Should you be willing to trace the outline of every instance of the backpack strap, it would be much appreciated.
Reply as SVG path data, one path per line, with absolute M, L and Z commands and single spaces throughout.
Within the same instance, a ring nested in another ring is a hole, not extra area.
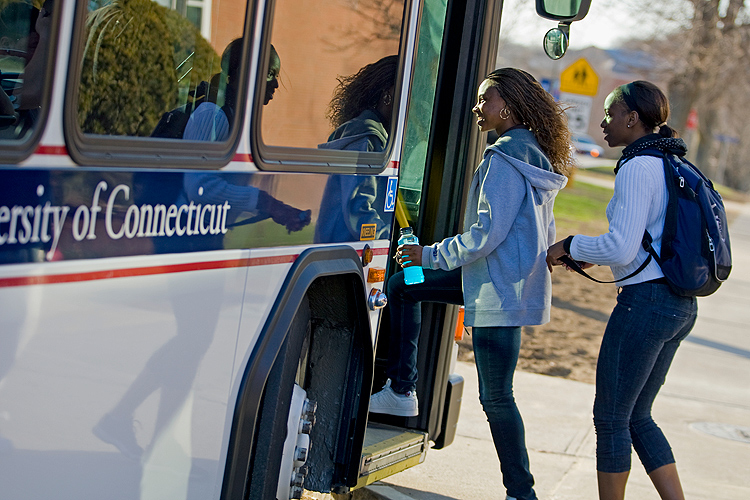
M 627 280 L 642 272 L 654 257 L 659 263 L 658 256 L 651 246 L 652 238 L 649 233 L 645 230 L 641 245 L 649 254 L 642 264 L 633 272 L 627 276 L 618 280 L 608 281 L 602 281 L 594 278 L 584 271 L 579 263 L 565 255 L 558 260 L 562 261 L 567 266 L 583 276 L 595 282 L 605 284 L 612 284 Z

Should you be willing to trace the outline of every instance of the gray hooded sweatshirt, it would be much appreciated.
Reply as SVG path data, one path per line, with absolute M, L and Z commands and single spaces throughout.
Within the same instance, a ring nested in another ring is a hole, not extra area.
M 520 129 L 509 130 L 494 144 L 486 149 L 483 160 L 475 171 L 468 196 L 463 233 L 424 248 L 422 261 L 425 268 L 449 270 L 461 267 L 465 310 L 465 323 L 472 327 L 542 325 L 549 321 L 551 302 L 551 277 L 546 265 L 546 251 L 555 238 L 553 207 L 555 195 L 568 183 L 565 176 L 555 173 L 530 130 Z
M 319 243 L 327 243 L 359 240 L 362 224 L 376 224 L 376 239 L 389 238 L 390 227 L 373 206 L 377 196 L 377 187 L 374 176 L 332 175 L 327 182 L 315 230 L 314 242 Z M 372 110 L 365 110 L 359 116 L 342 124 L 328 137 L 328 142 L 318 145 L 318 149 L 372 152 L 382 152 L 386 148 L 388 135 L 377 113 Z

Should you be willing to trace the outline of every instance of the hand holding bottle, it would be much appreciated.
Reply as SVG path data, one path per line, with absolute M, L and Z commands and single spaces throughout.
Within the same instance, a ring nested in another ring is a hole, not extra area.
M 422 246 L 414 244 L 407 244 L 403 245 L 400 245 L 397 250 L 396 257 L 397 263 L 399 264 L 404 268 L 412 266 L 421 266 L 422 256 Z
M 422 257 L 422 249 L 417 238 L 410 227 L 405 227 L 401 229 L 401 235 L 398 241 L 399 246 L 397 250 L 396 257 L 397 262 L 401 265 L 404 270 L 404 280 L 407 285 L 416 284 L 424 282 L 424 276 L 421 265 Z

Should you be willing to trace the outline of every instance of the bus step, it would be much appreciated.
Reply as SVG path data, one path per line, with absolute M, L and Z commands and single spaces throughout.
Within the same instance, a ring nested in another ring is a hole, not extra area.
M 359 480 L 356 488 L 362 487 L 397 473 L 420 463 L 424 460 L 428 446 L 428 437 L 427 433 L 413 431 L 377 423 L 370 422 L 367 427 L 364 446 L 361 459 Z

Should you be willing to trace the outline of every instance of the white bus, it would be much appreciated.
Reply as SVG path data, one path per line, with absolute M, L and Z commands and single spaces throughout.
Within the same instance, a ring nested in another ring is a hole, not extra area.
M 467 182 L 483 148 L 470 112 L 478 84 L 495 60 L 502 0 L 0 0 L 0 461 L 0 499 L 298 499 L 304 491 L 347 493 L 421 462 L 428 450 L 452 443 L 464 381 L 451 373 L 457 308 L 425 304 L 419 350 L 419 417 L 368 416 L 369 395 L 382 386 L 389 333 L 384 283 L 395 270 L 392 257 L 399 228 L 409 224 L 426 243 L 458 232 Z M 387 60 L 386 111 L 378 111 L 379 139 L 347 148 L 328 137 L 356 99 L 333 94 L 352 82 L 347 77 Z M 556 58 L 565 53 L 567 26 L 587 13 L 589 0 L 536 0 L 539 14 L 561 23 L 546 39 L 546 50 Z

